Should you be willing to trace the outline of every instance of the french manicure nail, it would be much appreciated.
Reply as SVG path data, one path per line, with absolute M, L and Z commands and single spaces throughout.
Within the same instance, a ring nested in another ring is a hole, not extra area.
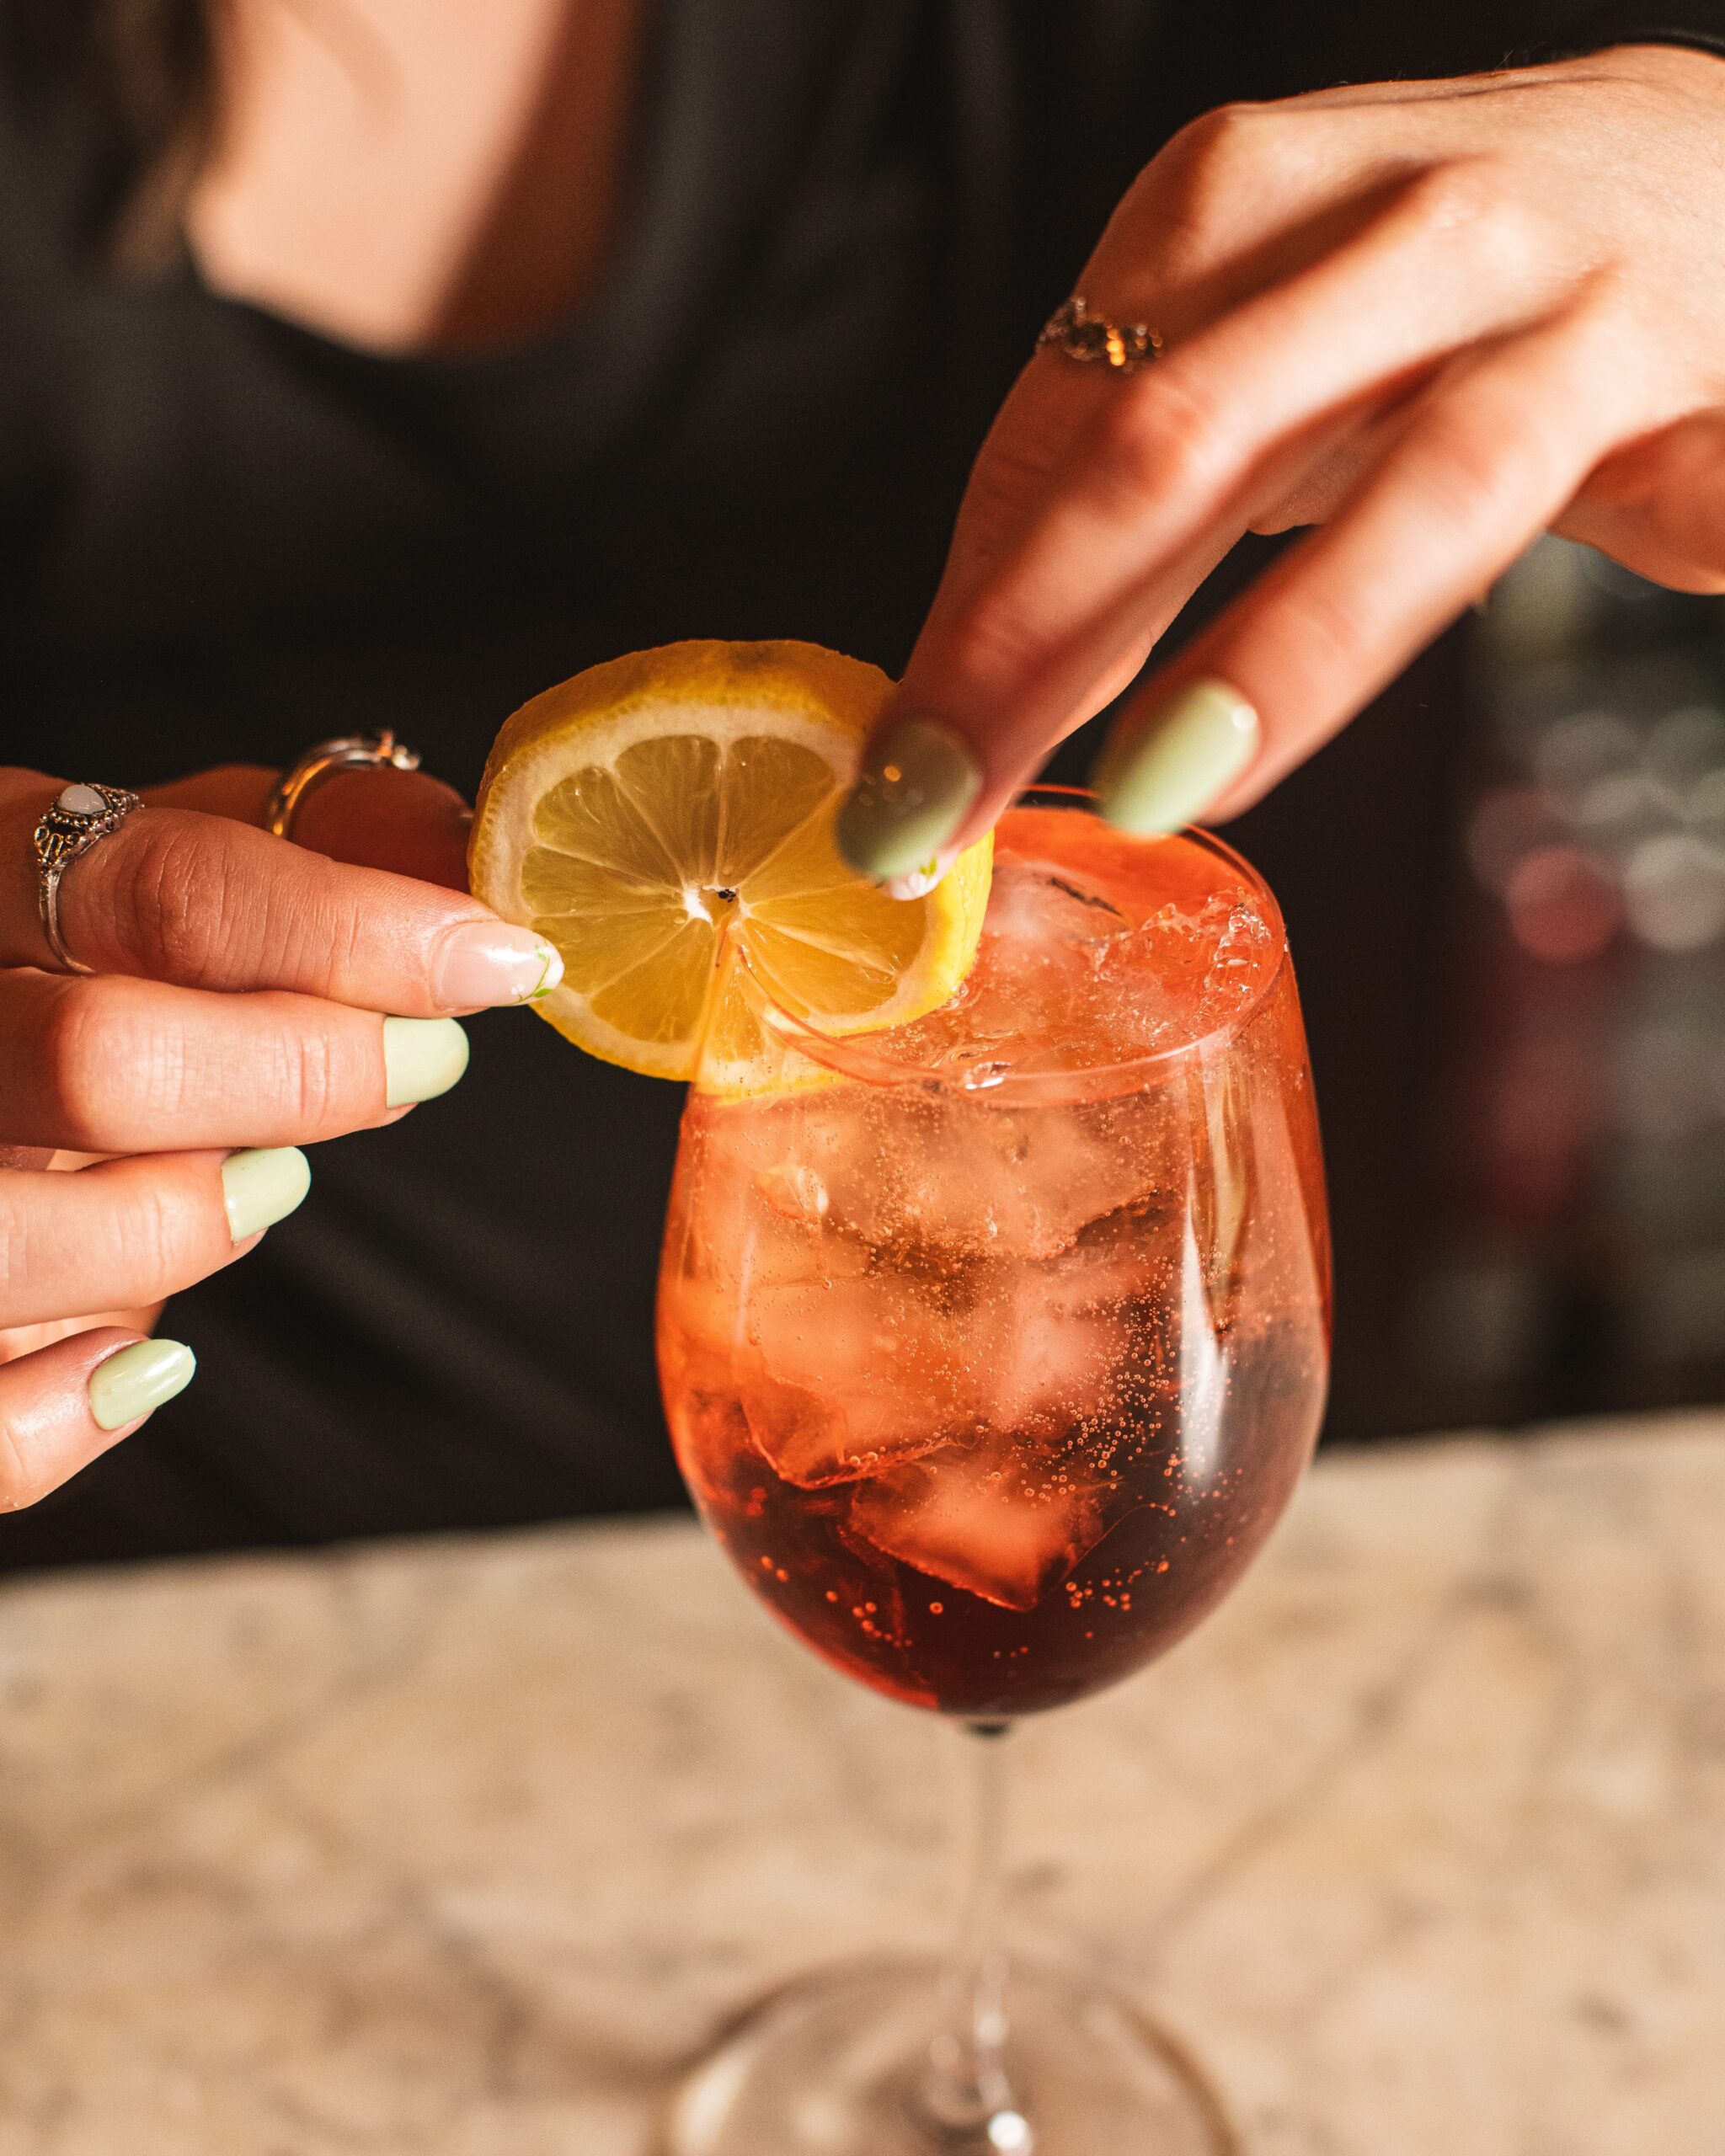
M 1176 830 L 1207 808 L 1250 761 L 1259 746 L 1260 729 L 1256 709 L 1227 682 L 1210 678 L 1188 683 L 1127 739 L 1109 741 L 1094 777 L 1103 813 L 1110 823 L 1136 835 L 1161 835 Z
M 275 1225 L 295 1210 L 306 1197 L 311 1181 L 309 1163 L 303 1151 L 293 1147 L 252 1149 L 231 1154 L 221 1170 L 227 1215 L 232 1241 L 238 1242 Z
M 881 887 L 889 897 L 901 901 L 921 898 L 934 889 L 943 879 L 957 857 L 956 849 L 946 847 L 906 874 L 884 878 Z
M 100 1363 L 88 1380 L 87 1394 L 90 1415 L 100 1429 L 109 1433 L 153 1411 L 183 1390 L 194 1375 L 197 1363 L 191 1349 L 183 1343 L 164 1339 L 147 1339 L 120 1351 Z
M 446 1092 L 460 1080 L 467 1067 L 470 1051 L 467 1035 L 456 1020 L 445 1018 L 422 1020 L 388 1016 L 382 1020 L 387 1106 L 395 1107 L 429 1100 Z
M 911 718 L 900 722 L 876 750 L 839 812 L 835 830 L 840 851 L 852 868 L 881 883 L 915 876 L 934 861 L 975 799 L 982 783 L 982 771 L 971 748 L 955 730 L 937 721 Z
M 435 953 L 431 973 L 433 993 L 438 1001 L 460 1010 L 511 1005 L 527 1001 L 554 987 L 563 976 L 563 961 L 553 946 L 533 931 L 501 923 L 475 922 L 458 926 L 446 933 Z

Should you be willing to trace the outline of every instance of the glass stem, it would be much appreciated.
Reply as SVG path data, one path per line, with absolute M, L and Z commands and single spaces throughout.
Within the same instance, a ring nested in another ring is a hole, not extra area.
M 957 1727 L 957 1848 L 959 1894 L 958 1925 L 943 1986 L 941 2027 L 933 2042 L 922 2095 L 926 2111 L 943 2137 L 954 2145 L 1028 2156 L 1033 2146 L 1029 2129 L 1019 2112 L 1004 2068 L 1006 1961 L 1003 1931 L 1007 1748 L 1010 1722 L 966 1721 Z

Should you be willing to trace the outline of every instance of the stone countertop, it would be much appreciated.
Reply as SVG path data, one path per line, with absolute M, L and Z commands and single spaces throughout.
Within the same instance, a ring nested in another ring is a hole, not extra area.
M 0 1590 L 0 2156 L 646 2156 L 655 2108 L 684 2061 L 750 1994 L 814 1960 L 937 1936 L 943 1808 L 937 1726 L 837 1678 L 777 1630 L 693 1527 L 679 1520 L 40 1578 Z M 1135 1683 L 1025 1729 L 1017 1822 L 1017 1930 L 1076 1940 L 1183 2035 L 1226 2089 L 1252 2156 L 1718 2156 L 1725 2129 L 1725 1418 L 1690 1416 L 1502 1441 L 1454 1439 L 1327 1459 L 1246 1585 L 1190 1641 Z

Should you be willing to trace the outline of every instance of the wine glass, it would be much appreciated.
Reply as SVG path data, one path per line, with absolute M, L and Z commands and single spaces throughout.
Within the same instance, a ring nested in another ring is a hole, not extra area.
M 1000 1925 L 1004 1752 L 1016 1718 L 1075 1700 L 1129 1675 L 1181 1638 L 1234 1583 L 1283 1511 L 1315 1443 L 1328 1365 L 1328 1248 L 1316 1123 L 1302 1025 L 1280 916 L 1267 887 L 1237 855 L 1204 833 L 1138 841 L 1114 831 L 1076 791 L 1038 789 L 1001 819 L 984 940 L 969 980 L 943 1010 L 894 1032 L 840 1039 L 784 1016 L 758 965 L 745 985 L 780 1061 L 774 1086 L 751 1096 L 694 1086 L 687 1101 L 664 1251 L 659 1314 L 661 1380 L 678 1456 L 702 1514 L 749 1584 L 794 1633 L 846 1674 L 954 1723 L 967 1771 L 959 1932 L 948 1963 L 863 1962 L 800 1980 L 760 2006 L 683 2090 L 671 2128 L 674 2156 L 1212 2155 L 1232 2147 L 1220 2104 L 1179 2047 L 1116 1996 L 1047 1961 L 1007 1961 Z

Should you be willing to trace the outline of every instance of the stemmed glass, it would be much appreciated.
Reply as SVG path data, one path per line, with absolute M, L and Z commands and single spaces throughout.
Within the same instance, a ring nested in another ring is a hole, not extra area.
M 753 1096 L 691 1089 L 665 1244 L 659 1314 L 661 1379 L 678 1455 L 702 1513 L 745 1578 L 781 1620 L 836 1668 L 895 1699 L 948 1717 L 965 1759 L 959 1935 L 944 1968 L 908 1959 L 848 1966 L 800 1980 L 759 2006 L 685 2087 L 670 2131 L 674 2156 L 1213 2156 L 1232 2147 L 1220 2102 L 1178 2047 L 1119 1998 L 1049 1961 L 1007 1961 L 1000 1910 L 1006 1741 L 1017 1717 L 1081 1698 L 1134 1672 L 1185 1634 L 1234 1583 L 1284 1508 L 1316 1439 L 1328 1363 L 1328 1251 L 1316 1118 L 1301 1022 L 1280 916 L 1267 887 L 1236 855 L 1205 834 L 1134 841 L 1105 826 L 1081 793 L 1039 789 L 1001 820 L 984 943 L 970 979 L 948 1007 L 896 1032 L 839 1039 L 785 1017 L 758 966 L 745 987 L 779 1061 L 775 1086 Z

